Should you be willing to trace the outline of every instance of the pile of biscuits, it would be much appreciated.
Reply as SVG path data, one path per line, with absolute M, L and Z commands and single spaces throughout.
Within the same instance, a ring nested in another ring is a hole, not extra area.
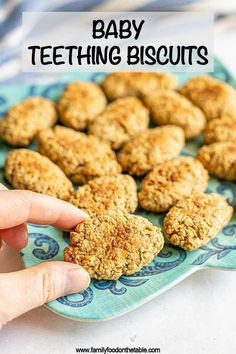
M 234 210 L 220 194 L 204 194 L 207 187 L 209 174 L 225 180 L 236 181 L 236 92 L 230 85 L 207 76 L 195 76 L 177 90 L 177 78 L 173 75 L 165 73 L 144 73 L 113 73 L 106 76 L 100 85 L 88 82 L 72 82 L 65 89 L 57 103 L 42 97 L 30 97 L 11 108 L 0 122 L 0 137 L 5 143 L 17 147 L 8 154 L 5 165 L 5 177 L 14 188 L 25 189 L 66 200 L 89 214 L 90 218 L 78 226 L 71 234 L 70 244 L 64 251 L 64 260 L 82 265 L 94 279 L 117 279 L 122 275 L 130 275 L 152 261 L 164 246 L 164 238 L 161 230 L 142 217 L 133 214 L 138 207 L 153 213 L 167 213 L 164 219 L 163 233 L 169 242 L 186 250 L 194 250 L 204 245 L 218 233 L 230 220 Z M 185 141 L 196 137 L 203 133 L 204 145 L 198 150 L 196 158 L 188 156 L 179 156 L 185 145 Z M 38 152 L 26 148 L 33 141 L 37 142 Z M 141 179 L 141 187 L 138 192 L 136 179 Z M 74 191 L 74 184 L 80 185 Z

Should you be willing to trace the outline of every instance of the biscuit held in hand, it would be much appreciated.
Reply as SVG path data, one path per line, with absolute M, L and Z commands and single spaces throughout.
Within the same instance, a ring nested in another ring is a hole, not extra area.
M 126 143 L 124 145 L 118 154 L 118 161 L 122 166 L 124 171 L 132 175 L 142 176 L 151 170 L 157 165 L 166 161 L 171 160 L 179 155 L 184 146 L 184 131 L 179 127 L 171 125 L 168 125 L 158 128 L 149 129 L 130 140 Z
M 5 116 L 0 122 L 0 138 L 5 142 L 11 145 L 16 146 L 26 146 L 31 143 L 34 138 L 38 132 L 42 130 L 50 127 L 56 123 L 57 117 L 57 112 L 54 103 L 47 99 L 42 97 L 29 97 L 9 109 Z
M 122 274 L 129 275 L 139 271 L 145 265 L 151 262 L 155 256 L 160 252 L 164 245 L 164 240 L 161 232 L 159 228 L 153 225 L 147 220 L 139 216 L 127 214 L 123 215 L 100 216 L 92 218 L 77 226 L 76 231 L 71 233 L 70 244 L 64 251 L 64 257 L 65 261 L 72 262 L 80 265 L 87 270 L 91 277 L 97 279 L 107 279 L 114 280 L 119 278 Z
M 199 149 L 197 153 L 197 157 L 201 162 L 206 169 L 208 170 L 211 175 L 227 180 L 232 181 L 236 181 L 236 143 L 232 142 L 219 142 L 204 146 Z
M 91 135 L 87 135 L 81 132 L 77 132 L 72 129 L 60 126 L 57 126 L 53 129 L 49 129 L 42 132 L 38 135 L 38 144 L 40 153 L 41 153 L 57 164 L 72 181 L 79 184 L 83 184 L 94 178 L 107 175 L 114 175 L 121 172 L 121 167 L 117 161 L 116 156 L 108 144 L 96 137 Z
M 89 124 L 89 133 L 97 136 L 105 140 L 110 144 L 113 149 L 117 149 L 121 147 L 121 145 L 135 135 L 147 129 L 149 122 L 149 113 L 147 109 L 138 98 L 134 97 L 127 97 L 116 100 L 110 104 L 107 108 L 101 115 L 97 116 L 95 120 Z
M 186 139 L 190 139 L 200 134 L 203 130 L 206 124 L 206 120 L 205 116 L 201 110 L 197 107 L 192 104 L 188 99 L 174 91 L 170 90 L 165 90 L 161 89 L 150 93 L 144 97 L 144 102 L 147 107 L 150 111 L 153 122 L 158 125 L 163 125 L 172 124 L 181 127 L 184 131 Z
M 83 210 L 91 216 L 107 215 L 114 214 L 131 213 L 135 211 L 138 203 L 137 198 L 137 186 L 135 180 L 128 175 L 119 174 L 115 176 L 107 176 L 99 177 L 90 181 L 86 184 L 78 188 L 71 199 L 72 204 Z
M 106 108 L 106 100 L 105 96 L 103 92 L 97 84 L 90 82 L 71 82 L 65 89 L 58 103 L 58 109 L 60 116 L 60 120 L 67 126 L 73 128 L 77 130 L 84 130 L 91 121 Z
M 106 76 L 104 80 L 102 81 L 101 86 L 105 93 L 107 97 L 111 100 L 123 97 L 130 96 L 135 96 L 140 97 L 143 95 L 161 88 L 171 89 L 175 89 L 177 85 L 177 78 L 173 75 L 168 73 L 156 72 L 116 72 L 110 74 Z
M 179 200 L 168 212 L 164 220 L 164 232 L 167 239 L 173 244 L 187 250 L 194 250 L 204 245 L 218 234 L 221 230 L 230 220 L 233 214 L 233 208 L 228 204 L 223 196 L 214 193 L 208 194 L 203 194 L 199 193 L 186 198 Z
M 204 192 L 207 187 L 208 181 L 208 172 L 198 160 L 191 157 L 182 157 L 160 164 L 143 179 L 141 185 L 141 190 L 138 195 L 140 204 L 143 209 L 156 213 L 167 211 L 178 200 L 185 196 L 189 196 L 194 193 L 199 192 Z
M 46 157 L 41 155 L 37 152 L 26 149 L 17 149 L 11 151 L 8 155 L 5 164 L 5 177 L 14 188 L 30 190 L 34 192 L 50 195 L 57 198 L 65 200 L 69 200 L 73 192 L 73 186 L 70 180 L 65 175 L 60 168 Z

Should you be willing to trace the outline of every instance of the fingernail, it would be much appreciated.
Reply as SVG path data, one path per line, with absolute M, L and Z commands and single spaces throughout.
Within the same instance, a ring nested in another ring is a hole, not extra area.
M 90 283 L 90 277 L 86 270 L 81 267 L 77 266 L 79 267 L 74 267 L 68 270 L 66 274 L 65 293 L 65 295 L 71 294 L 85 290 L 88 287 Z
M 79 212 L 81 216 L 85 219 L 87 219 L 91 217 L 85 212 L 79 209 Z

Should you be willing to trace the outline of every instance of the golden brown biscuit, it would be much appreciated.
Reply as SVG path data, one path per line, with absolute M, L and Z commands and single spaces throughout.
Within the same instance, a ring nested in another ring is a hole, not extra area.
M 187 250 L 194 250 L 204 245 L 218 234 L 223 227 L 230 221 L 233 213 L 233 208 L 229 206 L 224 197 L 213 193 L 209 194 L 198 193 L 190 197 L 179 200 L 170 210 L 167 214 L 164 220 L 164 232 L 167 239 L 173 244 Z
M 178 156 L 184 146 L 184 131 L 179 127 L 171 125 L 167 125 L 159 128 L 150 129 L 138 135 L 126 143 L 124 145 L 118 155 L 118 160 L 122 166 L 125 172 L 127 172 L 131 175 L 135 175 L 140 176 L 145 174 L 160 163 L 170 160 Z
M 5 164 L 5 178 L 11 183 L 14 188 L 21 189 L 31 190 L 31 191 L 49 195 L 64 200 L 69 200 L 73 192 L 73 187 L 71 182 L 64 174 L 59 167 L 52 162 L 47 158 L 34 151 L 26 149 L 19 149 L 13 150 L 8 154 Z
M 83 184 L 94 178 L 106 175 L 114 175 L 121 172 L 121 167 L 117 161 L 114 153 L 108 144 L 94 136 L 74 131 L 74 130 L 60 126 L 57 126 L 53 129 L 49 129 L 41 132 L 38 136 L 38 141 L 39 151 L 56 163 L 73 182 Z
M 87 220 L 83 223 L 78 225 L 75 231 L 71 233 L 70 244 L 64 251 L 64 257 L 65 261 L 75 263 L 80 265 L 86 269 L 92 278 L 99 279 L 108 279 L 113 280 L 117 279 L 122 275 L 130 275 L 138 271 L 145 265 L 151 262 L 155 256 L 160 252 L 164 244 L 163 236 L 159 228 L 154 226 L 146 219 L 136 215 L 105 215 L 92 218 Z
M 143 131 L 148 128 L 149 120 L 149 114 L 148 110 L 144 107 L 142 103 L 138 98 L 134 97 L 125 97 L 117 100 L 108 105 L 107 109 L 92 122 L 90 123 L 89 128 L 89 133 L 97 136 L 105 140 L 110 143 L 113 149 L 119 149 L 121 145 L 135 135 Z
M 171 90 L 166 90 L 162 89 L 150 93 L 144 97 L 144 102 L 147 107 L 150 111 L 152 119 L 155 124 L 160 125 L 172 124 L 180 127 L 184 130 L 186 139 L 190 139 L 193 138 L 202 132 L 206 124 L 206 119 L 203 113 L 199 108 L 195 106 L 187 99 L 183 96 Z
M 197 157 L 202 163 L 207 170 L 208 170 L 210 174 L 219 178 L 232 181 L 236 181 L 236 143 L 230 142 L 218 142 L 202 147 L 198 150 Z
M 180 199 L 185 196 L 188 196 L 197 192 L 204 192 L 208 183 L 208 173 L 203 166 L 198 160 L 191 157 L 180 157 L 180 158 L 160 164 L 143 179 L 141 186 L 141 190 L 138 195 L 140 204 L 143 209 L 156 213 L 167 211 L 172 206 Z
M 55 104 L 49 100 L 45 98 L 41 97 L 29 97 L 9 109 L 5 116 L 0 122 L 0 138 L 5 142 L 13 146 L 26 146 L 30 144 L 34 138 L 37 133 L 42 130 L 50 127 L 55 124 L 57 118 L 57 114 Z
M 104 94 L 98 85 L 94 83 L 90 82 L 71 82 L 65 89 L 58 103 L 58 109 L 60 116 L 61 121 L 67 126 L 73 128 L 77 130 L 83 130 L 87 127 L 88 123 L 92 120 L 105 109 L 106 105 L 106 99 Z
M 236 118 L 236 91 L 230 86 L 224 82 L 217 80 L 212 77 L 208 76 L 198 76 L 190 79 L 180 88 L 179 92 L 185 96 L 189 99 L 197 106 L 202 109 L 205 114 L 207 119 L 209 120 L 220 117 L 224 115 L 228 115 Z
M 221 118 L 220 118 L 209 121 L 204 131 L 204 143 L 209 144 L 217 142 L 236 142 L 236 119 L 226 116 Z
M 115 176 L 105 176 L 99 177 L 78 188 L 71 199 L 71 203 L 83 210 L 91 216 L 108 215 L 114 214 L 131 213 L 135 211 L 137 207 L 137 188 L 135 180 L 131 176 L 119 174 Z
M 174 75 L 166 73 L 156 72 L 115 72 L 117 73 L 112 73 L 106 76 L 104 80 L 102 81 L 101 86 L 109 100 L 112 100 L 123 97 L 130 96 L 137 96 L 139 97 L 161 88 L 171 89 L 175 89 L 177 85 L 177 79 Z

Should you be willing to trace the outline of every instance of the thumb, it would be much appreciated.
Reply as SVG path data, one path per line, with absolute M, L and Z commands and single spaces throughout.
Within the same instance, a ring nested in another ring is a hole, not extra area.
M 5 274 L 0 274 L 0 287 L 1 291 L 0 312 L 0 326 L 13 319 L 21 314 L 55 299 L 61 296 L 82 291 L 88 287 L 90 280 L 88 273 L 81 267 L 77 265 L 65 262 L 47 262 L 26 270 Z

